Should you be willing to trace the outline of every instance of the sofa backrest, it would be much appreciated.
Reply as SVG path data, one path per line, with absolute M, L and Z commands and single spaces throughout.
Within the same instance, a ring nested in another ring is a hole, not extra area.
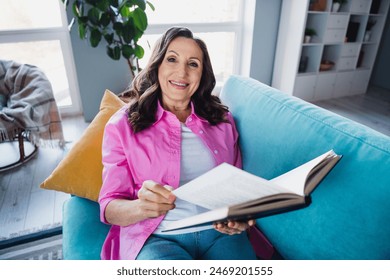
M 302 209 L 259 219 L 257 224 L 282 256 L 288 259 L 390 259 L 390 138 L 367 127 L 277 90 L 252 79 L 232 75 L 225 84 L 220 97 L 229 108 L 235 118 L 240 137 L 240 142 L 243 158 L 243 169 L 267 179 L 271 179 L 331 149 L 344 157 L 313 192 L 311 206 Z

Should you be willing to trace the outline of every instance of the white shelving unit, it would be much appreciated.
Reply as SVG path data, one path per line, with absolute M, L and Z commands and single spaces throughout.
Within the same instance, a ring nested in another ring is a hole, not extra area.
M 281 90 L 286 93 L 293 95 L 308 101 L 315 101 L 344 96 L 365 93 L 369 82 L 389 8 L 390 0 L 349 0 L 341 6 L 338 11 L 332 10 L 333 0 L 295 0 L 293 1 L 283 1 L 274 68 L 272 86 Z M 305 28 L 314 29 L 317 33 L 308 44 L 304 42 Z M 320 66 L 325 61 L 330 61 L 334 63 L 330 69 L 324 70 Z M 321 9 L 315 7 L 320 1 L 323 5 Z

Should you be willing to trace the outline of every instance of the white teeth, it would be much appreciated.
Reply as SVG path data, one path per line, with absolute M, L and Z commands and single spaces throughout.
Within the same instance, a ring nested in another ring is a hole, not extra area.
M 188 85 L 186 84 L 177 82 L 171 81 L 172 84 L 179 86 L 183 86 L 183 87 Z

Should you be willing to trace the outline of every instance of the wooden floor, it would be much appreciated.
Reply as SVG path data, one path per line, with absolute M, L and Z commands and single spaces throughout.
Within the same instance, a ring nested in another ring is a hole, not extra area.
M 0 174 L 0 245 L 30 234 L 42 232 L 51 228 L 61 226 L 62 216 L 62 204 L 70 195 L 58 192 L 40 189 L 39 184 L 48 176 L 68 150 L 80 136 L 88 124 L 84 122 L 84 118 L 80 117 L 64 118 L 63 123 L 65 137 L 68 142 L 66 151 L 48 149 L 40 149 L 37 155 L 27 163 L 20 167 Z M 314 104 L 324 108 L 368 126 L 390 137 L 390 91 L 385 91 L 378 89 L 372 89 L 365 95 L 352 96 L 331 100 L 318 102 Z
M 0 173 L 0 244 L 6 244 L 13 240 L 19 240 L 29 236 L 29 237 L 61 227 L 62 219 L 62 204 L 70 196 L 65 193 L 41 189 L 39 186 L 48 176 L 54 169 L 66 153 L 78 139 L 88 124 L 81 115 L 77 117 L 63 118 L 63 125 L 64 135 L 67 142 L 65 150 L 49 148 L 39 148 L 37 153 L 34 157 L 24 164 L 13 169 Z
M 370 87 L 367 94 L 361 95 L 351 96 L 328 100 L 315 102 L 314 104 L 324 108 L 372 128 L 386 135 L 390 136 L 390 91 L 381 89 L 380 88 Z

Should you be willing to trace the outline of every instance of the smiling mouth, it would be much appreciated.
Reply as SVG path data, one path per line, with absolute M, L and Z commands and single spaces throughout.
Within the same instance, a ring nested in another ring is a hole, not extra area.
M 173 81 L 169 81 L 173 86 L 183 88 L 188 86 L 190 84 L 179 82 Z

